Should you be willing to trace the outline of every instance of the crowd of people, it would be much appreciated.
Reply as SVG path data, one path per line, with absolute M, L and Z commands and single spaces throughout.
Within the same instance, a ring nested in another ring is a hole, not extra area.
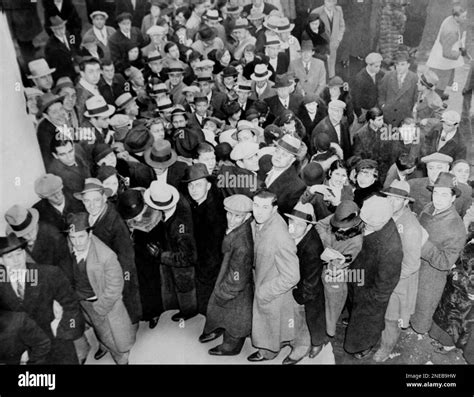
M 208 351 L 215 356 L 239 355 L 248 336 L 256 351 L 247 358 L 251 362 L 273 360 L 286 345 L 292 348 L 282 364 L 296 364 L 307 356 L 314 358 L 343 331 L 344 350 L 358 359 L 388 360 L 402 333 L 410 329 L 424 337 L 431 337 L 439 355 L 460 347 L 468 364 L 474 362 L 473 314 L 472 223 L 474 219 L 468 142 L 473 81 L 472 68 L 463 91 L 463 109 L 449 109 L 447 104 L 455 70 L 468 58 L 463 27 L 468 12 L 457 4 L 443 22 L 425 68 L 418 68 L 406 45 L 382 45 L 366 53 L 365 66 L 348 80 L 336 75 L 338 47 L 348 32 L 338 0 L 325 0 L 323 5 L 312 9 L 296 37 L 295 21 L 286 17 L 295 1 L 163 1 L 127 0 L 87 2 L 91 27 L 86 31 L 72 0 L 44 0 L 44 26 L 49 35 L 42 57 L 35 58 L 31 40 L 15 33 L 15 13 L 9 18 L 22 60 L 28 59 L 24 91 L 27 116 L 35 127 L 45 172 L 33 185 L 39 201 L 30 208 L 19 202 L 3 214 L 8 225 L 0 247 L 0 315 L 0 362 L 17 364 L 27 349 L 29 364 L 84 364 L 91 348 L 84 331 L 91 327 L 99 343 L 94 359 L 110 354 L 116 364 L 127 364 L 141 320 L 155 329 L 163 312 L 177 309 L 171 319 L 181 324 L 199 314 L 206 316 L 205 326 L 196 343 L 206 343 L 223 336 L 222 343 Z M 404 4 L 386 0 L 385 13 Z

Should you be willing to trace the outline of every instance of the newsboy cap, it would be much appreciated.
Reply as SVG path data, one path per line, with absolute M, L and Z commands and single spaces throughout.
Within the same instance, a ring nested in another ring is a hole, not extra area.
M 224 199 L 223 201 L 225 210 L 234 214 L 243 215 L 251 212 L 253 207 L 253 201 L 248 197 L 244 195 L 240 194 L 235 194 Z
M 63 187 L 63 183 L 61 177 L 53 174 L 45 174 L 34 181 L 34 189 L 36 194 L 42 198 L 46 198 L 60 191 Z
M 437 152 L 436 152 L 426 156 L 425 156 L 421 158 L 421 162 L 425 163 L 434 162 L 448 163 L 449 164 L 453 162 L 453 158 L 451 156 Z
M 378 53 L 373 52 L 373 53 L 368 54 L 365 59 L 366 64 L 370 65 L 371 64 L 379 62 L 381 62 L 383 59 L 382 55 Z

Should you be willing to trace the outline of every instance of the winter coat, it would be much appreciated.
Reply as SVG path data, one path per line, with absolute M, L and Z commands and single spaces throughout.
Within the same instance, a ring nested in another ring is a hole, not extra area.
M 73 341 L 81 337 L 85 329 L 85 321 L 75 293 L 65 275 L 56 267 L 26 262 L 27 274 L 36 274 L 36 281 L 32 278 L 25 282 L 24 297 L 23 301 L 17 296 L 10 282 L 0 282 L 0 308 L 8 311 L 25 312 L 34 320 L 51 341 L 51 350 L 46 360 L 46 364 L 79 364 Z M 62 317 L 59 323 L 56 336 L 52 333 L 51 323 L 55 318 L 53 307 L 53 301 L 57 301 L 63 310 Z M 0 265 L 0 271 L 6 272 L 5 266 Z
M 81 41 L 81 34 L 82 22 L 80 17 L 72 0 L 63 0 L 61 10 L 60 12 L 54 3 L 54 0 L 45 0 L 41 3 L 43 4 L 45 27 L 48 34 L 52 34 L 50 29 L 51 23 L 50 18 L 57 15 L 66 22 L 66 29 L 74 38 L 74 43 L 71 39 L 68 35 L 66 36 L 73 47 L 79 48 Z
M 54 207 L 51 204 L 47 199 L 42 199 L 33 205 L 33 208 L 37 209 L 39 213 L 39 218 L 40 222 L 48 223 L 56 228 L 60 231 L 67 229 L 66 217 L 68 213 L 73 213 L 82 212 L 86 211 L 81 201 L 69 199 L 71 198 L 65 195 L 65 204 L 64 209 L 62 213 Z
M 133 6 L 131 0 L 116 0 L 115 3 L 116 3 L 115 8 L 117 16 L 125 12 L 132 14 L 132 26 L 140 28 L 143 19 L 150 9 L 150 3 L 145 0 L 136 0 L 135 9 Z
M 94 224 L 94 234 L 116 254 L 122 269 L 124 282 L 123 293 L 123 300 L 133 324 L 141 320 L 142 310 L 140 300 L 138 280 L 137 272 L 135 262 L 135 255 L 132 240 L 128 229 L 125 223 L 112 204 L 106 203 L 107 207 Z
M 365 66 L 355 77 L 351 87 L 354 111 L 358 118 L 362 113 L 362 109 L 368 110 L 378 105 L 378 86 L 383 79 L 384 73 L 380 70 L 375 77 L 375 84 L 372 78 L 368 73 Z
M 307 73 L 301 58 L 296 59 L 292 61 L 289 66 L 289 71 L 294 73 L 299 80 L 299 85 L 304 91 L 305 95 L 319 95 L 326 85 L 326 69 L 323 61 L 313 57 L 310 61 L 309 71 Z
M 297 303 L 305 306 L 306 321 L 311 337 L 311 343 L 314 347 L 323 344 L 326 340 L 325 302 L 324 297 L 324 289 L 321 277 L 324 265 L 320 257 L 324 249 L 322 242 L 315 228 L 311 228 L 297 245 L 297 254 L 299 262 L 300 278 L 296 288 L 292 290 L 293 296 Z
M 467 146 L 463 139 L 461 135 L 462 131 L 458 129 L 452 138 L 450 139 L 438 150 L 438 146 L 441 138 L 442 130 L 443 130 L 442 125 L 436 125 L 431 131 L 427 132 L 425 138 L 424 147 L 422 148 L 424 155 L 428 155 L 437 152 L 447 155 L 453 158 L 454 161 L 461 159 L 467 159 Z
M 433 215 L 434 208 L 433 204 L 429 204 L 423 209 L 418 218 L 421 225 L 429 233 L 429 239 L 423 246 L 421 252 L 421 262 L 418 291 L 415 312 L 411 319 L 411 324 L 415 331 L 422 333 L 428 332 L 432 323 L 432 317 L 441 298 L 449 270 L 454 266 L 464 246 L 466 235 L 466 231 L 462 220 L 453 206 L 437 215 Z
M 144 45 L 144 40 L 140 31 L 138 28 L 132 26 L 130 34 L 131 39 L 127 38 L 119 29 L 108 38 L 108 45 L 110 52 L 111 57 L 116 67 L 120 65 L 120 64 L 125 65 L 128 61 L 128 53 L 127 48 L 130 42 L 134 43 L 140 48 Z M 122 72 L 122 70 L 118 70 L 118 67 L 116 72 Z
M 204 333 L 209 333 L 218 328 L 223 328 L 231 335 L 236 338 L 249 336 L 252 328 L 252 309 L 254 297 L 254 290 L 253 275 L 254 247 L 251 224 L 251 218 L 225 236 L 222 243 L 223 259 L 214 289 L 208 304 Z
M 375 345 L 378 341 L 385 326 L 384 318 L 390 297 L 400 278 L 403 253 L 401 240 L 394 222 L 391 218 L 382 229 L 365 236 L 363 241 L 362 248 L 351 268 L 352 271 L 363 271 L 363 285 L 349 283 L 349 295 L 352 302 L 352 310 L 344 344 L 344 349 L 350 353 L 361 352 Z
M 390 298 L 385 318 L 390 321 L 402 321 L 402 327 L 405 328 L 409 325 L 410 316 L 414 314 L 418 287 L 418 282 L 420 263 L 422 229 L 417 219 L 415 214 L 412 213 L 408 207 L 404 207 L 399 217 L 395 221 L 402 242 L 403 256 L 400 280 L 397 285 Z
M 262 225 L 252 224 L 254 236 L 255 291 L 255 297 L 253 305 L 252 334 L 252 343 L 254 347 L 265 349 L 279 353 L 282 342 L 291 341 L 295 336 L 294 329 L 288 326 L 290 319 L 294 319 L 294 310 L 296 306 L 291 290 L 296 286 L 300 278 L 299 266 L 296 246 L 288 231 L 286 223 L 279 214 L 275 212 L 269 220 Z
M 251 198 L 252 198 L 261 182 L 258 179 L 256 174 L 249 170 L 233 165 L 225 165 L 218 171 L 217 178 L 217 186 L 224 198 L 228 197 L 235 194 L 243 194 Z
M 55 82 L 61 77 L 69 77 L 72 81 L 76 81 L 77 73 L 74 67 L 74 62 L 75 50 L 71 44 L 69 44 L 69 48 L 55 36 L 51 35 L 46 43 L 44 50 L 45 58 L 48 64 L 52 68 L 56 68 L 56 71 L 52 75 Z M 67 31 L 65 37 L 69 37 Z
M 312 155 L 316 153 L 316 147 L 315 143 L 316 135 L 322 133 L 326 133 L 329 137 L 331 141 L 338 144 L 342 148 L 344 155 L 344 160 L 350 158 L 352 154 L 352 146 L 350 137 L 349 128 L 347 121 L 345 118 L 342 119 L 340 125 L 341 134 L 341 139 L 339 140 L 335 129 L 328 116 L 327 116 L 315 127 L 311 133 L 309 152 Z

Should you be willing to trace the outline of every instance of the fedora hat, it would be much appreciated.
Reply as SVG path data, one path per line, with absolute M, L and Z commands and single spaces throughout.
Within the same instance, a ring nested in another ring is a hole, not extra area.
M 27 244 L 27 241 L 20 237 L 20 238 L 14 233 L 10 233 L 5 237 L 0 237 L 0 256 L 2 256 L 19 248 L 25 248 Z
M 53 90 L 53 93 L 57 95 L 58 95 L 61 89 L 66 87 L 75 89 L 74 84 L 70 77 L 66 76 L 62 77 L 60 77 L 56 82 L 56 84 Z
M 228 77 L 236 77 L 238 76 L 238 72 L 236 68 L 233 66 L 228 66 L 224 68 L 222 72 L 222 76 L 223 78 Z
M 250 93 L 252 90 L 252 86 L 250 81 L 240 81 L 234 86 L 234 90 L 237 91 L 246 92 Z
M 263 26 L 269 30 L 275 32 L 277 32 L 277 30 L 281 23 L 280 22 L 280 17 L 276 15 L 272 15 L 268 17 L 267 17 L 265 21 L 263 22 Z
M 51 24 L 50 27 L 51 29 L 58 28 L 62 27 L 66 25 L 67 21 L 62 19 L 59 15 L 54 15 L 49 18 Z
M 250 76 L 251 80 L 256 81 L 261 81 L 266 80 L 270 78 L 272 74 L 272 72 L 268 70 L 268 66 L 263 63 L 259 63 L 261 64 L 256 64 L 254 69 L 254 73 Z
M 144 192 L 144 200 L 147 205 L 154 209 L 159 210 L 166 210 L 171 208 L 175 206 L 178 202 L 180 197 L 178 191 L 175 187 L 163 182 L 153 181 L 148 189 Z
M 411 202 L 415 202 L 415 199 L 409 196 L 410 194 L 410 185 L 405 181 L 394 180 L 390 185 L 388 188 L 384 189 L 381 193 L 386 196 L 391 196 L 400 198 L 407 199 Z
M 219 15 L 218 11 L 214 9 L 210 9 L 206 11 L 202 18 L 207 20 L 218 21 L 222 21 L 222 19 Z
M 168 68 L 167 71 L 168 74 L 173 73 L 184 73 L 184 69 L 181 63 L 182 62 L 173 61 L 175 62 L 170 63 Z
M 225 7 L 225 13 L 231 15 L 236 15 L 241 13 L 244 7 L 235 5 L 227 4 Z
M 458 182 L 456 177 L 452 174 L 448 172 L 441 172 L 435 182 L 433 186 L 428 186 L 427 189 L 433 192 L 434 188 L 439 187 L 450 188 L 455 194 L 457 198 L 461 195 L 461 191 L 458 187 Z
M 153 142 L 153 138 L 144 124 L 140 123 L 132 128 L 128 133 L 125 139 L 124 144 L 125 149 L 130 153 L 138 153 L 143 152 L 151 146 Z
M 170 98 L 168 97 L 163 97 L 165 98 L 161 98 L 157 103 L 157 107 L 160 112 L 169 111 L 174 108 L 173 104 Z
M 130 92 L 126 92 L 122 94 L 115 100 L 115 106 L 116 104 L 118 110 L 122 110 L 131 102 L 135 99 L 131 94 Z
M 50 68 L 47 62 L 44 58 L 40 58 L 29 62 L 28 65 L 29 70 L 31 74 L 27 76 L 29 80 L 30 79 L 38 78 L 44 76 L 54 73 L 56 70 L 56 68 Z
M 265 19 L 266 16 L 262 11 L 252 8 L 248 16 L 247 15 L 247 19 L 251 21 L 254 20 Z
M 159 51 L 154 50 L 149 52 L 147 58 L 147 63 L 149 63 L 155 61 L 159 61 L 163 59 Z
M 145 204 L 142 192 L 138 190 L 134 189 L 130 189 L 119 195 L 117 209 L 119 213 L 124 220 L 132 219 L 142 212 Z
M 84 187 L 82 191 L 73 194 L 74 198 L 78 200 L 82 200 L 83 195 L 89 192 L 96 191 L 106 195 L 109 198 L 112 194 L 112 190 L 108 188 L 104 187 L 104 186 L 100 180 L 96 178 L 86 178 L 84 182 Z
M 89 231 L 93 229 L 89 222 L 89 214 L 86 212 L 80 212 L 76 213 L 69 213 L 66 219 L 67 229 L 62 232 L 69 233 L 74 233 L 82 231 Z
M 146 34 L 151 37 L 151 36 L 158 35 L 165 35 L 166 33 L 166 28 L 162 26 L 154 25 L 153 24 L 146 32 Z
M 287 17 L 283 17 L 278 19 L 276 32 L 279 33 L 291 32 L 294 29 L 295 25 L 296 24 L 291 23 Z
M 288 218 L 300 221 L 303 221 L 309 224 L 316 224 L 316 220 L 313 206 L 309 203 L 304 204 L 300 202 L 298 202 L 290 214 L 286 213 L 285 214 Z
M 114 152 L 111 146 L 105 143 L 96 143 L 93 148 L 92 151 L 92 158 L 95 164 L 96 164 L 101 160 L 111 153 L 113 153 Z
M 342 200 L 340 204 L 338 205 L 334 214 L 330 219 L 330 223 L 333 227 L 338 228 L 349 228 L 355 226 L 361 222 L 359 215 L 360 210 L 356 203 L 351 200 Z
M 232 134 L 232 138 L 237 141 L 238 134 L 242 131 L 247 130 L 251 131 L 258 138 L 263 135 L 263 129 L 260 127 L 254 125 L 253 123 L 246 120 L 240 120 L 237 125 L 237 127 L 236 131 Z
M 274 34 L 265 34 L 265 41 L 264 45 L 265 47 L 272 46 L 280 46 L 281 44 L 281 42 L 279 38 L 276 34 L 272 33 Z
M 45 113 L 49 107 L 53 104 L 58 102 L 62 102 L 64 100 L 64 96 L 61 96 L 53 94 L 49 92 L 48 92 L 39 97 L 37 104 L 38 104 L 38 109 L 41 114 Z
M 6 229 L 6 233 L 15 233 L 17 237 L 22 237 L 30 233 L 37 226 L 39 219 L 39 212 L 34 208 L 30 208 L 28 209 L 22 206 L 18 205 L 14 205 L 8 209 L 5 214 L 4 217 L 7 223 Z
M 129 20 L 132 21 L 133 19 L 132 14 L 127 12 L 122 12 L 121 14 L 117 15 L 116 20 L 117 23 L 119 23 L 125 20 Z
M 106 118 L 111 116 L 115 111 L 115 107 L 108 104 L 102 96 L 93 96 L 86 100 L 85 105 L 86 111 L 84 112 L 84 116 L 89 118 L 96 117 L 104 117 Z
M 437 75 L 433 72 L 429 70 L 426 71 L 420 75 L 420 82 L 425 86 L 430 89 L 434 89 L 437 84 L 439 83 L 439 79 Z
M 163 139 L 159 139 L 154 142 L 152 146 L 145 150 L 144 157 L 146 163 L 153 168 L 168 168 L 177 161 L 177 156 L 176 152 L 172 149 L 169 141 Z
M 275 81 L 275 83 L 273 87 L 274 89 L 281 88 L 290 87 L 292 84 L 289 79 L 286 75 L 280 75 L 282 76 L 277 75 Z
M 158 96 L 158 94 L 164 93 L 168 93 L 168 89 L 165 83 L 157 83 L 159 84 L 155 84 L 151 85 L 151 89 L 149 91 L 149 95 L 153 97 L 154 96 Z
M 232 30 L 244 29 L 249 30 L 250 28 L 250 26 L 248 20 L 245 18 L 240 17 L 240 18 L 237 19 L 234 26 Z
M 310 51 L 314 51 L 314 46 L 311 40 L 305 40 L 303 41 L 302 41 L 300 50 L 299 51 L 299 52 Z
M 208 41 L 212 40 L 216 38 L 217 34 L 215 30 L 207 26 L 205 26 L 201 28 L 198 33 L 201 40 L 204 41 Z
M 185 173 L 182 182 L 185 183 L 193 182 L 194 181 L 205 178 L 206 179 L 210 182 L 214 180 L 213 176 L 209 174 L 208 170 L 205 164 L 199 163 L 197 163 L 190 166 L 189 165 L 185 171 Z
M 281 139 L 277 141 L 276 146 L 281 148 L 293 155 L 297 156 L 299 152 L 301 147 L 301 141 L 300 139 L 288 134 L 285 134 Z

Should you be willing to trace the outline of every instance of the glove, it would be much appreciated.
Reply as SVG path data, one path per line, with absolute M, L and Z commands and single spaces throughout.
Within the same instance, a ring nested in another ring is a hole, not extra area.
M 159 244 L 155 243 L 148 243 L 146 247 L 150 255 L 155 258 L 160 258 L 160 257 L 162 250 Z

